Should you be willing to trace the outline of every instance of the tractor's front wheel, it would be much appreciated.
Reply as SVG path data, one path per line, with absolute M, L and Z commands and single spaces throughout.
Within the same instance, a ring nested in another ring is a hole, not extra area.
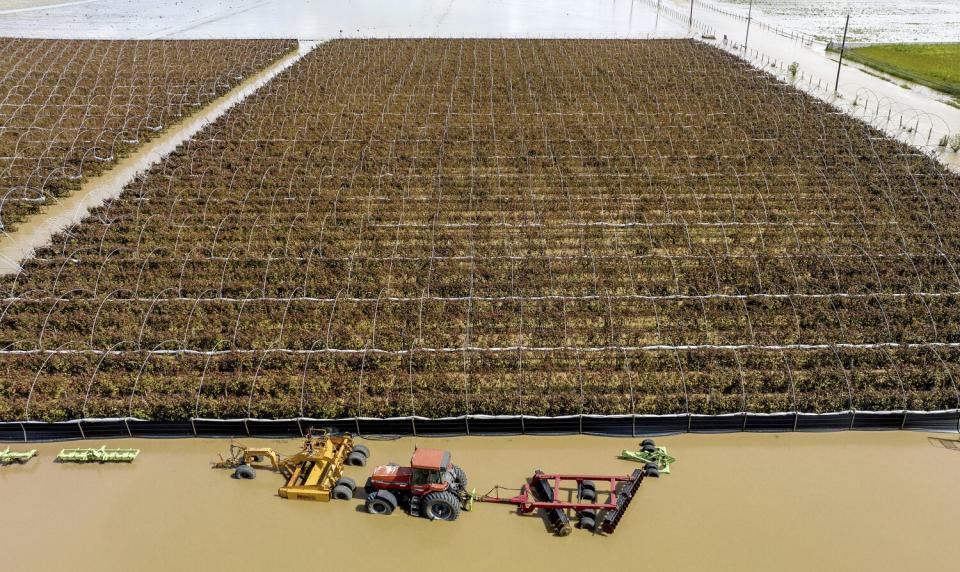
M 398 504 L 396 497 L 391 492 L 384 490 L 379 490 L 368 495 L 366 501 L 366 509 L 370 514 L 383 515 L 390 515 L 397 508 Z
M 448 491 L 430 493 L 424 497 L 424 515 L 428 518 L 432 520 L 454 521 L 459 517 L 461 510 L 461 505 L 460 500 L 456 495 Z

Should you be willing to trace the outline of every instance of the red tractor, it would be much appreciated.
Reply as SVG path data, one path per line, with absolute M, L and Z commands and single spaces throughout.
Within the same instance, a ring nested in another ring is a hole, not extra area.
M 418 448 L 413 453 L 409 467 L 401 467 L 396 464 L 381 465 L 376 468 L 367 485 L 366 509 L 370 514 L 389 515 L 399 506 L 406 507 L 412 516 L 424 516 L 432 520 L 452 521 L 457 519 L 462 510 L 469 510 L 472 505 L 473 495 L 467 491 L 467 476 L 461 468 L 450 461 L 450 452 L 436 449 Z

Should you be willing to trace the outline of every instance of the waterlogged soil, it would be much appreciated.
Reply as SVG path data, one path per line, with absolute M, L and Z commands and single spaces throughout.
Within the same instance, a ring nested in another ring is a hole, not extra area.
M 823 40 L 838 40 L 842 37 L 846 15 L 850 14 L 850 26 L 848 32 L 848 41 L 867 42 L 913 42 L 960 41 L 960 3 L 953 0 L 861 0 L 753 0 L 753 16 L 766 23 L 810 33 Z M 725 9 L 747 14 L 751 0 L 720 0 L 715 3 Z
M 460 570 L 519 569 L 527 570 L 636 569 L 639 564 L 682 570 L 761 570 L 950 569 L 956 508 L 960 507 L 960 451 L 953 450 L 957 436 L 898 433 L 679 435 L 657 439 L 680 459 L 671 474 L 645 482 L 614 536 L 601 537 L 577 529 L 567 538 L 552 537 L 539 516 L 520 517 L 507 506 L 481 503 L 455 523 L 430 522 L 398 513 L 386 518 L 365 514 L 360 500 L 324 504 L 280 499 L 276 494 L 282 478 L 264 470 L 252 481 L 238 481 L 209 464 L 229 447 L 226 439 L 109 440 L 108 447 L 140 447 L 141 455 L 132 465 L 69 465 L 52 462 L 61 447 L 98 446 L 99 442 L 37 444 L 40 456 L 24 466 L 0 467 L 0 501 L 6 514 L 0 526 L 1 537 L 16 540 L 16 549 L 6 551 L 4 566 L 11 570 L 92 569 L 121 571 L 135 562 L 138 570 L 251 569 L 325 564 L 341 570 L 367 570 L 384 565 L 403 570 L 451 564 Z M 622 448 L 635 448 L 638 440 L 576 436 L 528 437 L 371 440 L 372 464 L 407 461 L 415 445 L 450 449 L 479 493 L 499 484 L 516 488 L 535 470 L 627 474 L 638 465 L 615 458 Z M 285 453 L 295 452 L 299 441 L 249 440 L 245 443 L 272 446 Z M 347 474 L 361 483 L 373 468 L 348 467 Z
M 0 35 L 49 37 L 120 38 L 258 38 L 294 37 L 302 39 L 323 39 L 341 37 L 615 37 L 677 37 L 686 34 L 686 26 L 656 17 L 655 8 L 638 1 L 599 0 L 585 2 L 575 0 L 412 0 L 400 3 L 387 0 L 359 0 L 347 3 L 335 0 L 208 0 L 204 1 L 156 0 L 149 2 L 132 2 L 128 0 L 100 0 L 89 2 L 61 0 L 54 9 L 32 9 L 56 0 L 12 0 L 18 5 L 28 5 L 15 12 L 4 15 L 0 0 Z

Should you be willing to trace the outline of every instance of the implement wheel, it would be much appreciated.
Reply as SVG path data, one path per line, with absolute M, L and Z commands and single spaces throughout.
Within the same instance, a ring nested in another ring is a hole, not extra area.
M 589 480 L 585 480 L 580 483 L 580 491 L 590 490 L 596 493 L 596 485 L 593 481 Z M 594 499 L 596 496 L 594 493 Z
M 641 449 L 645 452 L 652 453 L 656 451 L 656 447 L 655 443 L 653 439 L 644 439 L 641 443 Z
M 370 454 L 369 449 L 365 446 L 361 444 L 357 444 L 353 446 L 352 452 L 357 452 L 362 453 L 365 457 L 369 458 Z
M 353 451 L 347 456 L 346 460 L 346 464 L 352 466 L 363 466 L 366 464 L 367 458 L 364 454 L 358 451 Z
M 234 472 L 234 477 L 238 479 L 245 479 L 250 480 L 256 478 L 256 471 L 249 465 L 244 464 L 237 467 Z
M 582 517 L 579 522 L 580 528 L 585 530 L 594 531 L 596 528 L 596 522 L 594 518 L 590 517 Z
M 349 500 L 353 498 L 353 494 L 356 487 L 354 480 L 348 477 L 341 477 L 336 483 L 332 490 L 331 497 L 336 500 Z
M 454 521 L 459 517 L 461 510 L 461 505 L 460 500 L 456 495 L 448 491 L 430 493 L 423 498 L 424 502 L 423 515 L 432 520 Z
M 384 490 L 380 490 L 372 493 L 367 496 L 366 503 L 367 512 L 371 514 L 382 515 L 390 515 L 397 507 L 397 500 L 393 493 Z

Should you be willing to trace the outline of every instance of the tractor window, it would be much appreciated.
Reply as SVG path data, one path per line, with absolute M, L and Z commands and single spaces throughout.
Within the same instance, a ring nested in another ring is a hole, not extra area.
M 433 471 L 422 469 L 414 469 L 413 476 L 413 485 L 423 485 L 439 483 L 439 474 L 437 471 Z

